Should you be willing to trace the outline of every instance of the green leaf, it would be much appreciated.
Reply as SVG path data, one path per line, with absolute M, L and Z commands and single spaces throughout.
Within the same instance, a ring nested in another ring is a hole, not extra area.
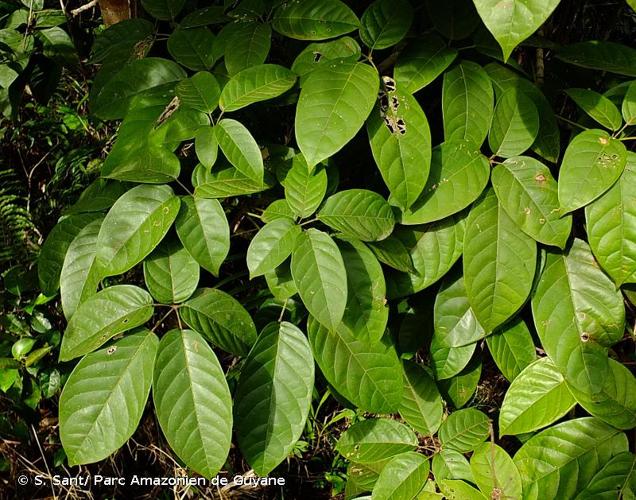
M 409 31 L 413 18 L 413 9 L 407 0 L 375 0 L 364 12 L 361 19 L 360 36 L 364 44 L 368 46 L 371 50 L 376 50 L 385 49 L 395 45 L 403 39 Z
M 124 273 L 143 260 L 157 245 L 163 238 L 173 223 L 179 210 L 180 201 L 169 186 L 140 185 L 131 189 L 118 199 L 107 214 L 102 224 L 97 241 L 97 252 L 96 261 L 102 270 L 102 276 L 110 276 Z
M 624 171 L 619 179 L 607 192 L 587 206 L 585 210 L 589 243 L 595 256 L 603 268 L 615 282 L 619 286 L 626 282 L 636 282 L 636 154 L 628 152 L 627 163 Z
M 431 436 L 435 434 L 441 425 L 443 413 L 443 403 L 435 383 L 425 369 L 413 362 L 404 361 L 404 394 L 399 409 L 400 416 L 420 434 Z
M 431 142 L 430 131 L 427 119 L 416 99 L 408 94 L 399 91 L 389 93 L 386 97 L 390 111 L 381 101 L 374 109 L 367 121 L 367 129 L 374 158 L 386 185 L 391 192 L 391 201 L 404 208 L 411 206 L 423 190 L 428 177 L 431 158 L 430 146 Z M 396 129 L 397 120 L 401 120 L 402 128 Z
M 143 263 L 144 280 L 150 293 L 159 303 L 168 304 L 176 304 L 184 301 L 190 297 L 197 287 L 199 280 L 199 265 L 177 239 L 169 239 L 161 243 Z
M 357 41 L 351 37 L 345 36 L 332 41 L 319 43 L 311 43 L 300 52 L 293 62 L 291 69 L 301 77 L 301 84 L 303 81 L 303 77 L 318 67 L 328 63 L 333 60 L 342 59 L 352 62 L 356 62 L 360 57 L 361 53 L 361 49 Z
M 142 0 L 142 6 L 150 15 L 160 20 L 173 20 L 180 12 L 185 4 L 185 0 Z
M 473 0 L 478 13 L 484 23 L 501 47 L 504 61 L 508 60 L 514 48 L 529 37 L 542 26 L 560 2 L 560 0 L 509 0 L 503 3 L 499 0 Z
M 320 67 L 308 75 L 301 90 L 296 111 L 295 126 L 296 140 L 310 167 L 328 158 L 345 146 L 357 133 L 369 115 L 375 102 L 379 86 L 378 71 L 365 63 L 333 62 L 324 67 Z M 291 2 L 289 6 L 306 5 L 308 1 L 297 4 Z
M 175 61 L 191 70 L 198 71 L 206 71 L 214 65 L 215 60 L 213 48 L 215 37 L 209 29 L 205 27 L 201 27 L 185 29 L 177 27 L 169 37 L 167 43 L 167 47 L 168 51 Z
M 215 354 L 202 337 L 192 330 L 170 330 L 161 340 L 156 358 L 152 385 L 154 406 L 160 426 L 171 448 L 188 467 L 207 478 L 215 476 L 224 465 L 231 445 L 232 429 L 232 399 L 222 368 Z
M 206 199 L 195 196 L 186 196 L 181 199 L 181 207 L 175 224 L 177 233 L 183 245 L 200 266 L 217 276 L 221 265 L 229 252 L 230 242 L 229 226 L 223 209 L 218 201 L 213 199 Z
M 59 420 L 60 424 L 60 438 L 70 465 L 93 463 L 105 459 L 123 445 L 133 434 L 141 419 L 151 387 L 153 366 L 159 341 L 153 333 L 145 330 L 125 337 L 108 347 L 87 355 L 78 363 L 67 380 L 60 398 Z
M 326 193 L 328 184 L 328 178 L 324 165 L 317 166 L 313 169 L 309 167 L 301 153 L 293 157 L 292 166 L 287 173 L 284 180 L 285 198 L 293 214 L 300 218 L 306 218 L 313 214 L 320 205 Z
M 134 18 L 132 19 L 126 19 L 108 27 L 103 31 L 97 34 L 91 48 L 90 63 L 94 64 L 115 62 L 119 63 L 128 61 L 140 44 L 152 38 L 154 34 L 154 27 L 152 23 L 146 19 Z M 66 22 L 66 17 L 64 16 L 64 22 Z
M 504 93 L 497 101 L 489 134 L 489 147 L 498 156 L 507 158 L 521 154 L 530 148 L 535 141 L 539 130 L 539 115 L 537 109 L 532 100 L 516 88 L 512 88 Z
M 556 57 L 565 62 L 582 67 L 600 71 L 606 71 L 632 77 L 636 77 L 636 49 L 614 42 L 593 40 L 576 43 L 559 48 L 556 52 Z
M 223 6 L 211 5 L 213 6 L 204 7 L 193 11 L 183 17 L 180 22 L 180 26 L 186 28 L 219 24 L 227 21 L 230 19 L 224 13 L 225 8 Z
M 296 240 L 296 245 L 292 253 L 291 268 L 292 275 L 300 296 L 308 311 L 321 323 L 331 330 L 335 329 L 342 319 L 347 301 L 347 284 L 346 271 L 340 251 L 330 236 L 316 229 L 312 228 L 299 235 Z
M 205 336 L 211 342 L 222 349 L 238 356 L 245 356 L 253 345 L 257 338 L 256 328 L 249 314 L 237 300 L 221 290 L 208 288 L 204 288 L 199 290 L 179 308 L 179 314 L 182 320 L 194 330 Z
M 502 328 L 486 338 L 486 342 L 490 353 L 497 366 L 501 372 L 508 381 L 513 381 L 523 370 L 527 366 L 536 359 L 536 355 L 534 343 L 530 332 L 525 322 L 521 319 L 516 319 L 505 325 Z
M 500 435 L 514 435 L 532 432 L 547 426 L 558 420 L 570 411 L 576 403 L 566 384 L 564 379 L 558 369 L 549 358 L 545 357 L 535 361 L 524 369 L 513 381 L 505 395 L 499 416 L 499 427 Z
M 486 415 L 480 411 L 474 408 L 469 408 L 456 411 L 450 414 L 442 424 L 439 431 L 439 439 L 444 447 L 465 453 L 473 450 L 489 436 L 490 421 Z
M 103 178 L 140 183 L 159 184 L 172 182 L 179 176 L 180 170 L 179 158 L 168 149 L 162 146 L 152 145 L 142 141 L 128 146 L 118 147 L 121 143 L 117 142 L 104 162 L 101 174 Z M 122 136 L 120 127 L 120 138 Z
M 265 278 L 269 289 L 273 296 L 277 299 L 283 301 L 292 297 L 298 292 L 292 277 L 289 262 L 285 262 L 272 271 L 265 274 Z
M 189 78 L 181 80 L 176 87 L 176 94 L 179 98 L 180 106 L 193 109 L 207 113 L 210 113 L 215 110 L 218 104 L 221 92 L 219 84 L 215 77 L 211 73 L 204 71 L 199 71 Z
M 628 450 L 627 437 L 621 432 L 594 418 L 580 418 L 563 422 L 547 429 L 534 436 L 521 447 L 514 457 L 514 461 L 521 476 L 524 495 L 526 499 L 555 498 L 574 498 L 579 491 L 585 487 L 600 468 L 614 456 Z
M 564 91 L 582 110 L 605 128 L 615 131 L 621 128 L 622 122 L 621 113 L 611 100 L 601 94 L 588 89 L 578 88 L 572 88 Z
M 314 380 L 314 365 L 310 348 L 304 334 L 295 326 L 287 322 L 269 324 L 258 337 L 242 369 L 235 397 L 236 431 L 240 449 L 250 465 L 259 476 L 266 476 L 287 457 L 302 434 L 309 412 Z
M 231 33 L 224 47 L 224 59 L 225 65 L 230 76 L 234 75 L 247 68 L 264 63 L 270 50 L 271 42 L 271 28 L 269 24 L 263 24 L 256 22 L 239 22 L 234 24 L 226 25 L 231 27 Z
M 461 40 L 467 38 L 477 27 L 480 21 L 473 2 L 469 0 L 448 0 L 444 2 L 437 2 L 433 0 L 428 0 L 424 2 L 426 9 L 426 13 L 432 22 L 435 29 L 446 38 L 453 40 Z
M 494 93 L 490 79 L 482 67 L 475 63 L 468 61 L 463 61 L 444 75 L 442 101 L 442 109 L 444 121 L 444 137 L 446 141 L 458 140 L 469 140 L 476 149 L 480 148 L 488 134 L 494 110 Z
M 379 261 L 394 269 L 407 273 L 417 273 L 414 267 L 412 258 L 406 246 L 396 235 L 393 234 L 381 241 L 368 243 L 369 247 Z
M 363 337 L 355 337 L 350 330 L 342 325 L 331 331 L 320 325 L 311 315 L 308 321 L 308 335 L 314 358 L 328 382 L 344 397 L 362 410 L 379 413 L 395 412 L 399 407 L 402 399 L 403 387 L 402 372 L 399 359 L 389 337 L 385 336 L 381 341 L 371 341 Z
M 414 93 L 430 84 L 450 66 L 457 56 L 457 50 L 448 46 L 442 39 L 435 35 L 425 35 L 407 46 L 399 55 L 394 68 L 394 78 L 398 87 L 407 92 Z
M 365 241 L 379 241 L 389 236 L 393 230 L 395 222 L 392 208 L 381 195 L 373 191 L 361 189 L 352 189 L 339 192 L 329 197 L 318 214 L 318 219 L 333 229 L 341 232 L 345 235 Z
M 386 305 L 386 289 L 382 268 L 371 251 L 363 244 L 356 240 L 339 240 L 337 243 L 345 265 L 347 280 L 347 303 L 342 321 L 343 325 L 347 328 L 357 337 L 361 336 L 372 341 L 379 341 L 384 335 L 388 320 L 389 311 Z
M 53 296 L 60 286 L 60 276 L 67 251 L 72 242 L 82 229 L 97 218 L 98 214 L 87 213 L 83 214 L 72 215 L 63 219 L 55 225 L 43 243 L 38 259 L 38 274 L 39 286 L 46 295 Z
M 103 219 L 99 218 L 86 225 L 71 242 L 66 253 L 60 276 L 60 292 L 63 311 L 66 318 L 70 319 L 79 305 L 85 300 L 96 292 L 100 279 L 100 271 L 95 261 L 97 238 Z
M 576 238 L 568 251 L 563 253 L 548 251 L 544 269 L 533 293 L 532 304 L 534 323 L 543 348 L 571 385 L 591 395 L 599 393 L 608 375 L 609 369 L 607 355 L 607 348 L 622 338 L 625 318 L 625 313 L 621 295 L 612 282 L 599 268 L 587 244 Z
M 489 188 L 480 200 L 473 206 L 466 222 L 467 226 L 464 242 L 464 253 L 463 264 L 465 284 L 469 302 L 477 319 L 488 334 L 511 317 L 524 303 L 528 297 L 532 285 L 536 267 L 537 255 L 536 243 L 518 228 L 501 207 L 493 190 Z
M 475 482 L 484 495 L 488 498 L 498 495 L 501 495 L 506 498 L 516 498 L 520 499 L 522 496 L 522 487 L 521 478 L 517 469 L 513 461 L 505 450 L 499 446 L 493 443 L 484 443 L 476 449 L 471 458 L 470 463 Z
M 503 164 L 496 165 L 492 172 L 492 183 L 500 204 L 506 213 L 520 229 L 538 242 L 564 248 L 571 232 L 572 224 L 572 215 L 560 216 L 557 188 L 557 184 L 552 175 L 549 168 L 534 158 L 522 156 L 507 159 Z
M 468 461 L 462 453 L 452 449 L 443 449 L 433 456 L 432 465 L 432 469 L 433 475 L 438 482 L 445 479 L 458 480 L 465 480 L 474 483 L 472 472 Z
M 104 120 L 122 119 L 128 110 L 131 100 L 137 95 L 143 92 L 168 83 L 175 83 L 186 77 L 184 70 L 173 61 L 159 58 L 149 57 L 142 59 L 136 60 L 126 65 L 107 81 L 96 96 L 91 99 L 92 112 L 98 117 Z
M 382 500 L 411 500 L 421 491 L 428 477 L 430 466 L 428 459 L 424 455 L 414 452 L 407 452 L 395 456 L 388 462 L 382 470 L 373 489 L 373 499 Z
M 376 462 L 390 458 L 415 449 L 417 445 L 417 439 L 414 433 L 405 425 L 394 420 L 379 418 L 371 418 L 356 423 L 347 429 L 340 437 L 336 445 L 335 449 L 347 459 L 353 462 L 363 464 Z
M 629 86 L 624 98 L 622 102 L 622 115 L 627 125 L 636 125 L 636 81 L 633 81 Z
M 301 228 L 288 218 L 281 218 L 273 221 L 262 227 L 250 242 L 247 252 L 247 264 L 250 274 L 250 279 L 255 277 L 272 271 L 286 260 L 291 254 L 296 242 L 297 237 L 301 232 Z
M 479 358 L 473 357 L 469 363 L 457 374 L 452 377 L 441 380 L 437 382 L 439 388 L 445 401 L 451 404 L 458 409 L 466 405 L 474 395 L 481 377 L 482 369 L 482 363 Z
M 272 25 L 275 31 L 287 37 L 302 40 L 322 40 L 336 37 L 350 32 L 358 28 L 360 23 L 354 12 L 344 3 L 339 0 L 305 0 L 301 2 L 287 2 L 280 5 L 274 13 Z
M 131 285 L 115 285 L 98 292 L 87 299 L 79 306 L 69 322 L 63 336 L 60 351 L 60 361 L 67 361 L 91 352 L 98 348 L 114 336 L 142 325 L 152 317 L 153 311 L 153 303 L 151 295 L 141 288 Z
M 600 500 L 612 500 L 616 498 L 621 498 L 626 499 L 633 498 L 633 492 L 636 491 L 636 477 L 634 474 L 636 470 L 635 455 L 626 451 L 625 453 L 620 453 L 611 458 L 592 478 L 586 487 L 577 495 L 576 500 L 591 500 L 595 499 Z
M 248 178 L 259 183 L 263 182 L 264 171 L 263 160 L 261 152 L 256 142 L 246 127 L 236 120 L 224 118 L 215 125 L 216 138 L 222 151 L 231 164 L 240 172 Z
M 127 184 L 117 181 L 111 181 L 106 179 L 98 178 L 90 184 L 87 188 L 83 190 L 78 200 L 63 213 L 69 215 L 90 212 L 100 212 L 110 208 L 118 198 L 126 192 L 128 188 Z
M 202 165 L 207 168 L 211 168 L 215 164 L 218 157 L 218 142 L 216 138 L 216 133 L 214 127 L 208 126 L 204 126 L 197 131 L 195 137 L 195 150 L 197 158 Z
M 394 236 L 401 240 L 410 253 L 416 273 L 392 273 L 387 275 L 387 287 L 389 299 L 410 295 L 424 289 L 437 281 L 446 274 L 462 254 L 465 225 L 465 213 L 455 215 L 433 224 L 406 228 L 399 227 L 394 231 Z
M 272 202 L 263 212 L 261 218 L 263 222 L 268 223 L 272 222 L 277 219 L 284 218 L 294 220 L 294 214 L 286 199 L 280 199 Z
M 461 211 L 478 198 L 486 186 L 490 173 L 490 166 L 487 158 L 471 142 L 466 140 L 457 139 L 445 142 L 433 149 L 430 172 L 425 188 L 415 203 L 407 210 L 402 213 L 400 222 L 405 225 L 422 224 L 439 220 Z
M 450 500 L 485 500 L 486 498 L 482 493 L 465 482 L 460 480 L 455 480 L 446 479 L 438 481 L 438 485 L 443 494 L 445 499 Z
M 220 162 L 218 159 L 212 172 L 201 165 L 196 167 L 193 173 L 193 185 L 195 188 L 194 196 L 199 198 L 212 199 L 233 197 L 261 192 L 268 189 L 274 185 L 274 180 L 270 174 L 266 172 L 263 180 L 256 180 L 247 176 L 230 164 L 222 157 Z
M 434 335 L 431 342 L 430 349 L 431 364 L 437 381 L 448 379 L 457 375 L 468 365 L 475 351 L 477 343 L 475 343 L 460 347 L 452 347 L 445 343 L 444 337 L 438 335 Z
M 247 68 L 234 75 L 224 87 L 220 97 L 219 106 L 224 112 L 232 112 L 254 103 L 274 98 L 284 93 L 292 87 L 296 80 L 296 75 L 288 69 L 282 66 L 271 64 L 263 64 Z

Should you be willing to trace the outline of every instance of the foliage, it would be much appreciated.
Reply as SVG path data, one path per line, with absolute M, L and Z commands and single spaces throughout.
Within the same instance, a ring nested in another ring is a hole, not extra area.
M 60 437 L 70 465 L 94 463 L 114 453 L 133 435 L 151 393 L 156 416 L 169 446 L 184 466 L 209 478 L 223 469 L 233 440 L 249 465 L 260 476 L 268 475 L 297 450 L 326 397 L 337 400 L 349 425 L 334 448 L 348 463 L 344 496 L 482 498 L 572 498 L 631 494 L 636 488 L 626 432 L 636 426 L 636 380 L 625 362 L 633 358 L 633 287 L 636 282 L 635 155 L 636 111 L 636 49 L 613 41 L 589 40 L 560 46 L 536 33 L 559 5 L 559 0 L 454 1 L 439 10 L 429 1 L 424 9 L 407 1 L 379 0 L 364 6 L 338 0 L 248 1 L 199 9 L 176 0 L 143 0 L 145 12 L 162 23 L 133 18 L 110 27 L 96 38 L 90 59 L 101 66 L 91 89 L 90 104 L 94 119 L 120 120 L 117 136 L 96 180 L 47 236 L 38 264 L 40 288 L 50 297 L 59 290 L 68 324 L 61 340 L 60 361 L 78 361 L 60 397 Z M 510 381 L 496 422 L 481 403 L 481 373 L 501 373 Z M 546 95 L 538 83 L 560 68 L 575 84 Z M 555 102 L 582 112 L 572 120 L 557 115 Z M 341 492 L 343 461 L 327 478 Z M 588 68 L 613 74 L 600 82 Z M 523 65 L 527 54 L 536 55 L 536 63 Z

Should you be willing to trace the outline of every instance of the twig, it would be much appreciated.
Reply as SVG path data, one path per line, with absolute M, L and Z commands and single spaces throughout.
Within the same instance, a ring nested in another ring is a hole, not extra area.
M 70 11 L 71 15 L 74 17 L 85 11 L 95 7 L 97 4 L 97 0 L 91 0 L 91 1 L 75 9 Z
M 42 448 L 38 438 L 37 433 L 33 425 L 31 425 L 31 428 L 41 455 L 48 475 L 51 477 L 50 469 L 49 468 Z M 53 496 L 53 499 L 55 500 L 58 498 L 57 497 L 51 481 L 50 484 Z

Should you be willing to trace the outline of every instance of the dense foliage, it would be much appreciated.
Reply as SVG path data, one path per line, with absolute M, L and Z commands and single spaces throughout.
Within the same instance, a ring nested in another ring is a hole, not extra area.
M 100 173 L 48 234 L 37 262 L 41 304 L 58 295 L 66 322 L 59 349 L 60 368 L 75 364 L 58 401 L 60 438 L 69 466 L 104 461 L 130 439 L 150 404 L 171 451 L 185 467 L 208 478 L 225 468 L 233 443 L 257 476 L 268 476 L 290 456 L 310 449 L 313 422 L 327 399 L 342 407 L 326 427 L 346 420 L 346 431 L 331 437 L 346 469 L 343 483 L 329 476 L 335 493 L 381 499 L 440 498 L 635 498 L 636 462 L 625 433 L 636 427 L 636 390 L 633 322 L 636 305 L 636 116 L 636 49 L 616 41 L 588 40 L 570 44 L 546 38 L 542 28 L 560 0 L 448 0 L 444 2 L 305 0 L 252 0 L 200 7 L 182 0 L 142 0 L 147 17 L 124 20 L 97 34 L 89 60 L 99 66 L 88 100 L 94 120 L 120 123 Z M 19 363 L 29 366 L 35 341 L 27 335 L 14 344 L 11 368 L 17 379 Z M 48 24 L 31 35 L 46 46 Z

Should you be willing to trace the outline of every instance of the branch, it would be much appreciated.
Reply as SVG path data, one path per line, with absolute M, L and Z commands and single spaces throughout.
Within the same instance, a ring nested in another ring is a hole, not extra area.
M 91 1 L 77 8 L 78 9 L 71 10 L 70 14 L 74 17 L 85 11 L 95 7 L 97 4 L 97 0 L 91 0 Z

